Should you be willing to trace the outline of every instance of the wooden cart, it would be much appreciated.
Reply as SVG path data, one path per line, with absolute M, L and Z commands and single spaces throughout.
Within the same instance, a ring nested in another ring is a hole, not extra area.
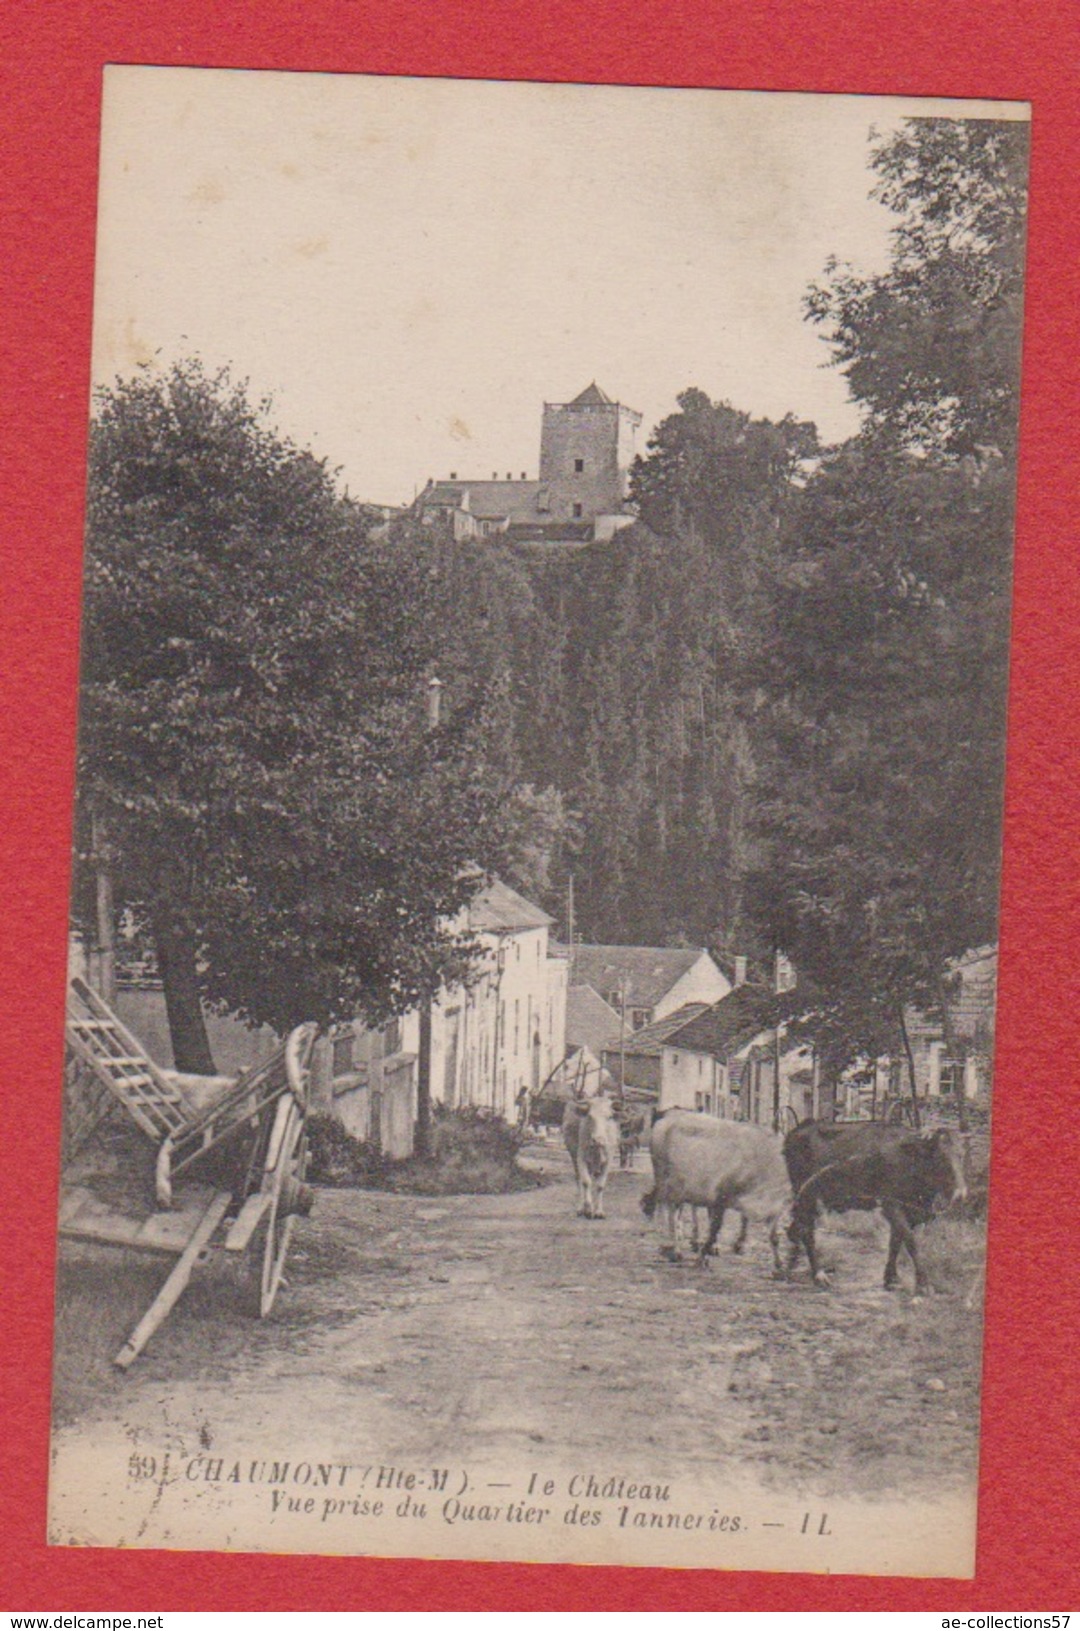
M 181 1296 L 199 1262 L 213 1249 L 247 1256 L 240 1280 L 249 1311 L 260 1318 L 270 1313 L 279 1290 L 296 1218 L 310 1213 L 314 1193 L 304 1182 L 309 1069 L 317 1027 L 299 1026 L 269 1059 L 234 1079 L 187 1077 L 158 1068 L 97 992 L 78 977 L 70 985 L 66 1029 L 66 1115 L 85 1118 L 86 1137 L 65 1163 L 59 1219 L 60 1238 L 126 1248 L 176 1258 L 163 1286 L 114 1360 L 125 1370 L 140 1353 Z M 116 1103 L 157 1151 L 143 1173 L 102 1170 L 101 1112 Z

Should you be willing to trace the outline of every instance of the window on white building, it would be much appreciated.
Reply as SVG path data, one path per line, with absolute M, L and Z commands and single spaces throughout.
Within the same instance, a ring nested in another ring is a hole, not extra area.
M 964 1062 L 960 1060 L 954 1060 L 943 1058 L 940 1065 L 939 1086 L 939 1091 L 942 1096 L 962 1097 L 964 1090 Z

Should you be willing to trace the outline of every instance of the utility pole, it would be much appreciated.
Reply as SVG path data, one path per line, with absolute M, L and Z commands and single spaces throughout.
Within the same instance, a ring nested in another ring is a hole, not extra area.
M 95 814 L 92 818 L 92 831 L 91 842 L 95 880 L 96 909 L 95 942 L 96 982 L 100 993 L 107 1003 L 116 1007 L 115 924 L 113 886 L 100 819 Z
M 415 1135 L 416 1153 L 424 1160 L 432 1156 L 432 1105 L 431 1088 L 432 1010 L 433 1000 L 430 993 L 423 993 L 419 1011 L 419 1031 L 417 1069 L 417 1113 Z M 441 681 L 433 674 L 428 682 L 426 698 L 426 729 L 429 734 L 436 729 L 439 723 L 441 707 Z
M 781 1128 L 781 1049 L 782 1023 L 779 1016 L 779 1003 L 778 1001 L 774 1029 L 774 1084 L 773 1107 L 773 1130 L 778 1133 Z M 784 976 L 783 958 L 778 948 L 775 957 L 775 992 L 778 999 L 784 989 L 787 989 Z

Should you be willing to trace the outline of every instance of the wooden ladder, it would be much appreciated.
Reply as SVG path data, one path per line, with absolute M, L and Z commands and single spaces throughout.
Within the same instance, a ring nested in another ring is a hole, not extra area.
M 179 1090 L 150 1059 L 141 1044 L 123 1025 L 97 992 L 78 976 L 70 983 L 66 1019 L 66 1040 L 73 1053 L 85 1063 L 155 1145 L 186 1130 L 194 1114 Z

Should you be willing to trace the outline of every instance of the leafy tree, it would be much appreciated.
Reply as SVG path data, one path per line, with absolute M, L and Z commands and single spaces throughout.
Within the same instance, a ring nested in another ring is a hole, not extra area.
M 760 921 L 818 987 L 812 1026 L 833 1067 L 907 1046 L 903 1015 L 911 1004 L 946 1015 L 950 961 L 996 934 L 1017 393 L 1023 132 L 1013 128 L 915 120 L 874 154 L 883 198 L 902 214 L 890 270 L 879 279 L 836 273 L 831 287 L 814 291 L 809 306 L 868 413 L 864 435 L 828 457 L 809 481 L 785 540 L 775 587 L 774 629 L 760 669 L 766 701 L 756 823 L 765 858 L 750 886 Z
M 1011 456 L 1016 444 L 1028 146 L 1027 122 L 931 119 L 906 120 L 899 133 L 879 141 L 870 160 L 879 178 L 873 195 L 898 216 L 888 271 L 868 277 L 830 261 L 826 282 L 810 290 L 807 314 L 820 325 L 855 399 L 866 407 L 868 427 L 908 446 L 962 453 L 984 444 Z
M 812 483 L 800 521 L 799 546 L 779 595 L 768 715 L 772 754 L 762 753 L 758 816 L 767 861 L 752 884 L 753 902 L 772 933 L 819 989 L 815 1038 L 837 1070 L 860 1056 L 899 1052 L 906 1046 L 902 1016 L 911 1005 L 944 1013 L 948 964 L 967 949 L 993 939 L 996 932 L 1007 627 L 1007 580 L 1011 484 L 995 465 L 974 486 L 963 466 L 905 469 L 863 461 L 849 450 L 828 465 Z
M 435 733 L 424 729 L 424 690 L 440 645 L 437 597 L 418 560 L 369 539 L 361 512 L 339 497 L 326 467 L 270 429 L 264 404 L 252 406 L 243 387 L 188 361 L 162 377 L 145 373 L 101 393 L 92 425 L 80 737 L 79 814 L 84 835 L 92 816 L 105 837 L 119 898 L 145 910 L 157 947 L 178 1067 L 212 1069 L 199 997 L 281 1030 L 303 1019 L 324 1021 L 362 1009 L 374 1019 L 411 1004 L 470 952 L 448 925 L 475 887 L 475 873 L 502 857 L 504 781 L 496 750 L 498 732 L 482 685 L 462 690 Z
M 552 786 L 539 791 L 526 784 L 514 789 L 509 824 L 515 835 L 506 870 L 507 879 L 523 894 L 558 917 L 563 915 L 566 883 L 583 838 L 579 814 L 570 808 L 564 795 Z

